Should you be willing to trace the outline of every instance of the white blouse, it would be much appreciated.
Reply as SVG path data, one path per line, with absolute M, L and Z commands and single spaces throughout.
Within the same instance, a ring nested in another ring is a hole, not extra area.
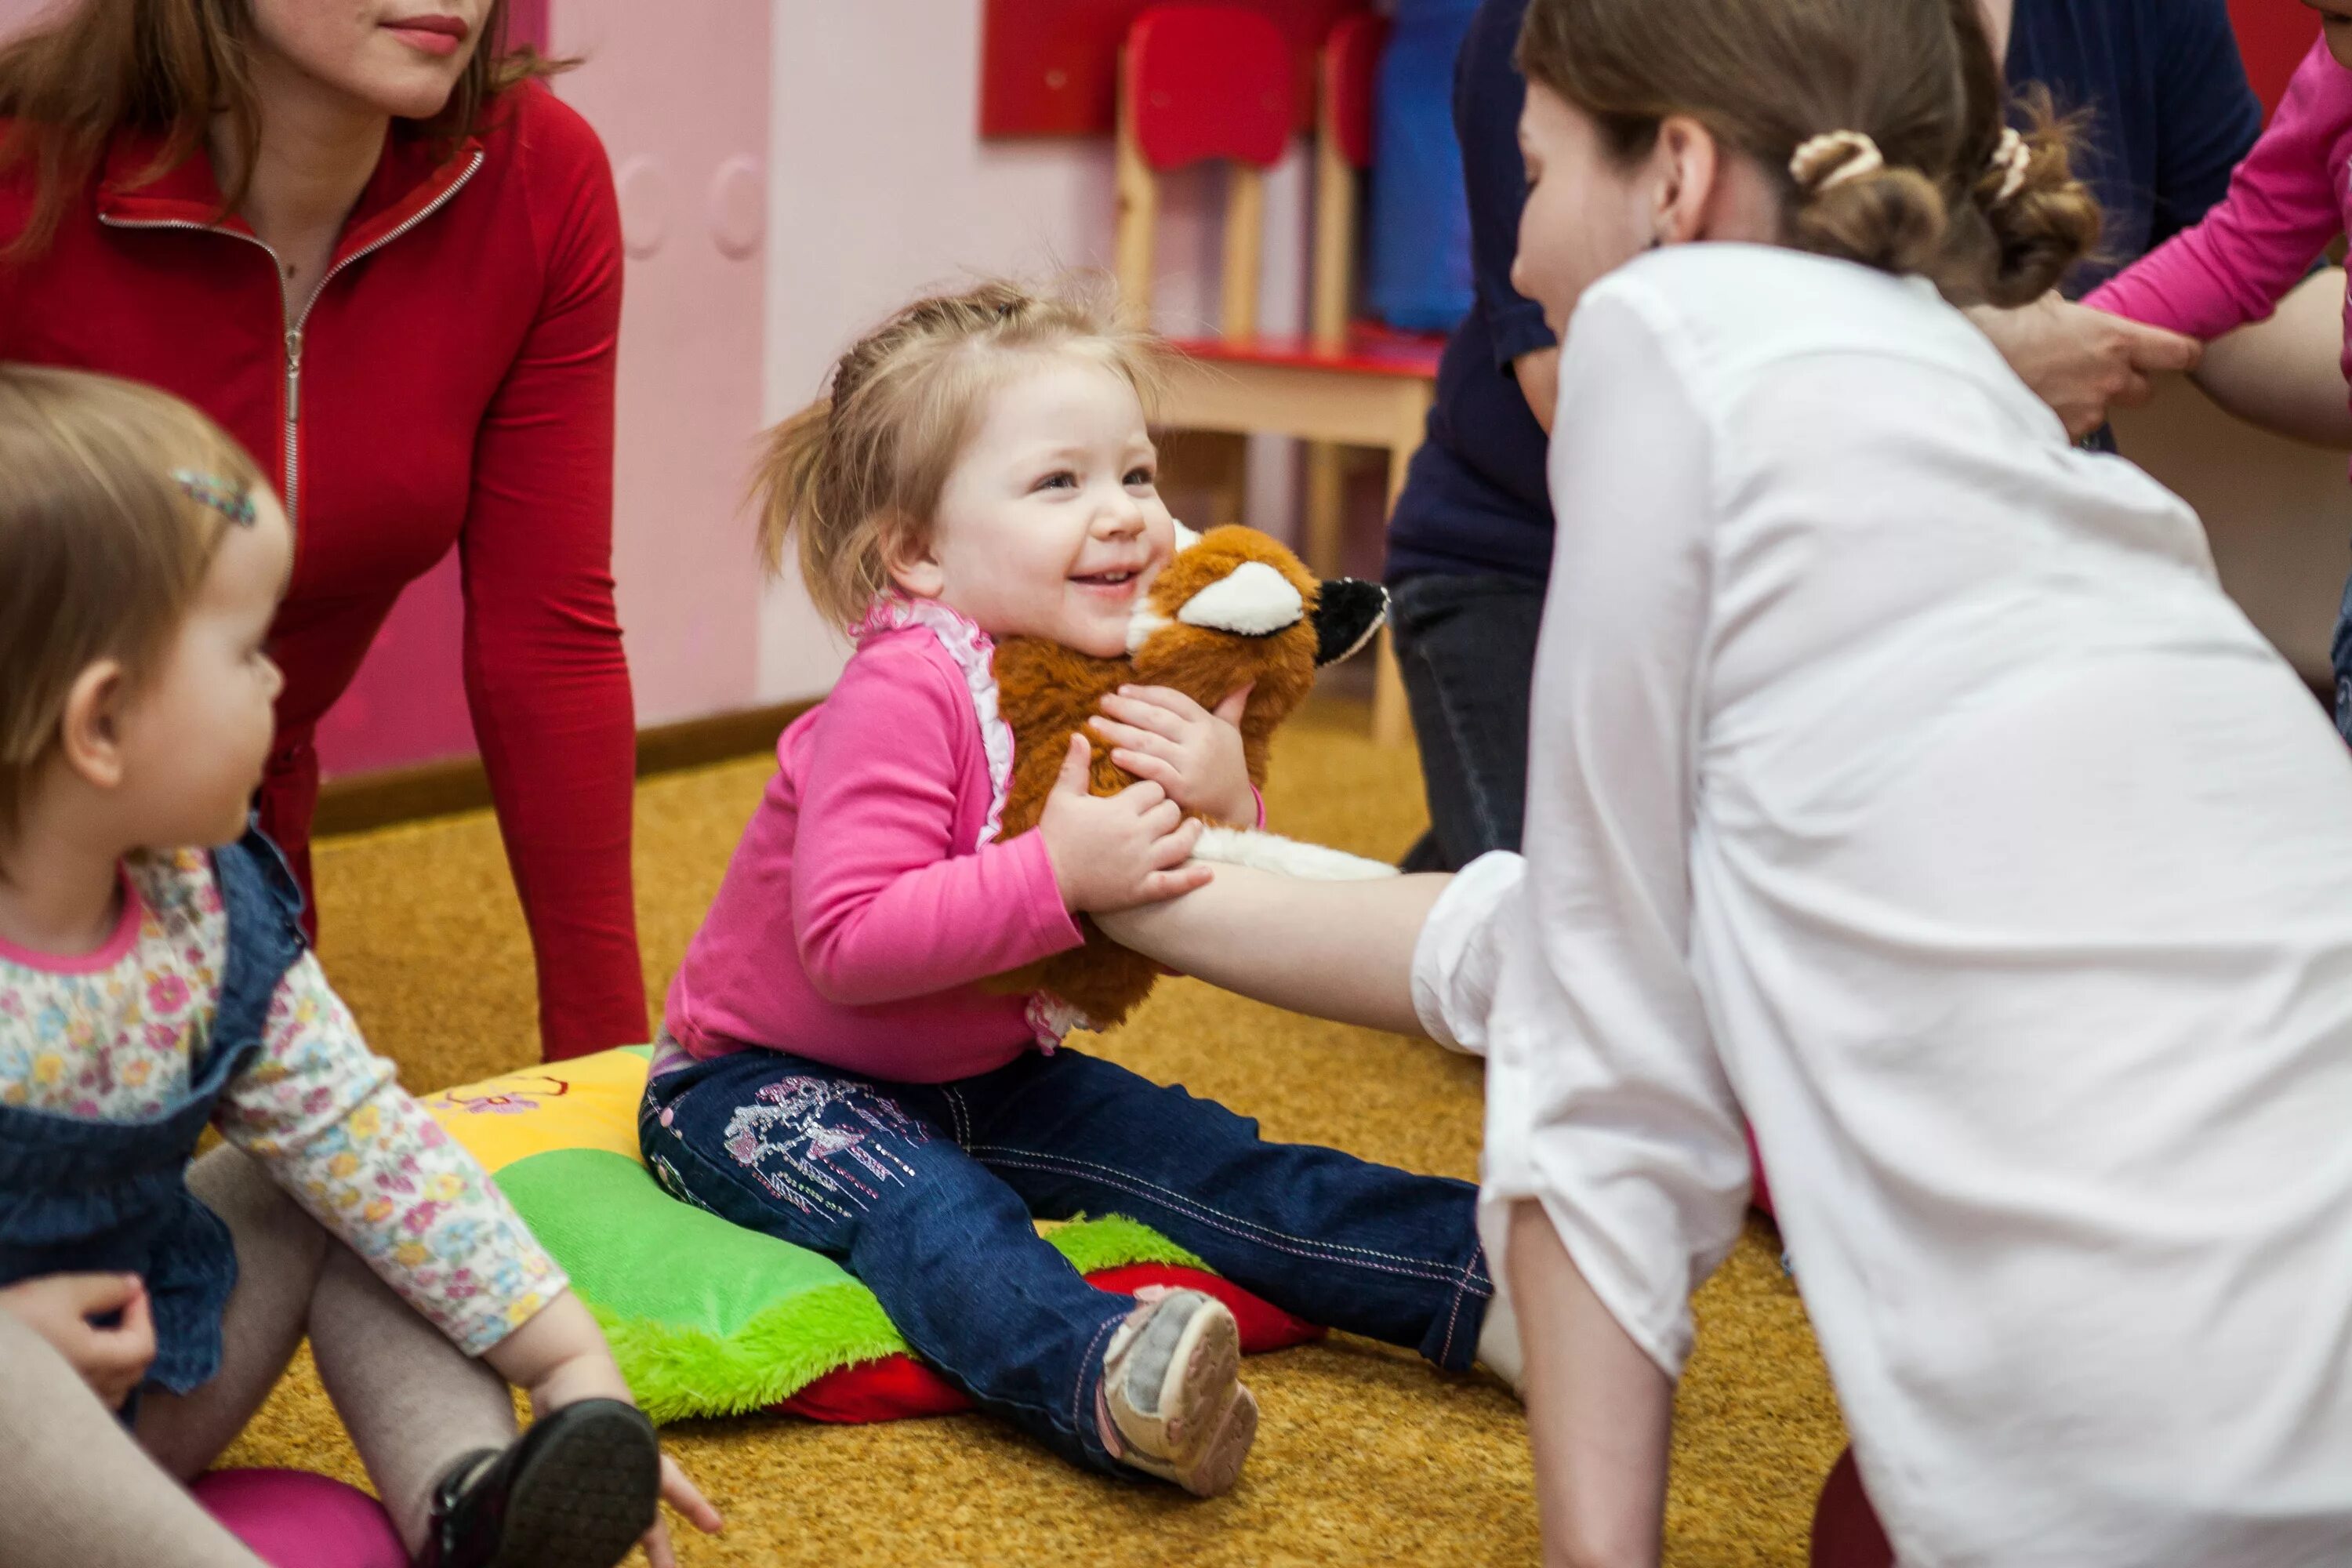
M 1687 1300 L 1738 1236 L 1748 1184 L 1741 1113 L 1754 1123 L 1798 1279 L 1846 1413 L 1866 1483 L 1908 1568 L 2352 1563 L 2352 759 L 2295 675 L 2220 591 L 2196 516 L 2135 467 L 2079 450 L 1981 335 L 1924 284 L 1782 249 L 1701 244 L 1649 255 L 1590 290 L 1567 335 L 1550 477 L 1559 531 L 1534 690 L 1524 866 L 1491 859 L 1450 889 L 1423 939 L 1415 988 L 1431 1032 L 1490 1054 L 1483 1226 L 1494 1251 L 1511 1201 L 1539 1198 L 1597 1295 L 1661 1367 L 1678 1374 L 1691 1344 Z

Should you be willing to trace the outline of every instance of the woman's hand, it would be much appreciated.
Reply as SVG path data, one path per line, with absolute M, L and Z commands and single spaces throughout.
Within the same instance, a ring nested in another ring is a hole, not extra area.
M 1111 761 L 1139 779 L 1157 784 L 1183 810 L 1235 825 L 1255 826 L 1257 800 L 1248 777 L 1239 725 L 1252 688 L 1245 686 L 1231 693 L 1211 711 L 1182 692 L 1163 687 L 1125 686 L 1102 700 L 1103 715 L 1089 721 L 1094 731 L 1112 745 Z
M 133 1274 L 58 1274 L 26 1279 L 0 1289 L 0 1308 L 11 1312 L 54 1347 L 110 1409 L 119 1410 L 142 1380 L 156 1351 L 150 1303 L 142 1278 Z M 120 1314 L 115 1327 L 97 1327 L 91 1318 Z
M 2203 348 L 2196 340 L 2069 302 L 2053 293 L 2018 310 L 1976 307 L 1967 312 L 2023 381 L 2060 416 L 2071 438 L 2080 439 L 2106 423 L 2112 406 L 2134 407 L 2147 403 L 2153 395 L 2152 376 L 2162 373 L 2192 371 L 2198 365 Z
M 1208 882 L 1209 868 L 1185 864 L 1201 834 L 1200 823 L 1186 818 L 1159 783 L 1139 782 L 1109 797 L 1094 796 L 1088 789 L 1091 751 L 1083 736 L 1076 734 L 1038 824 L 1066 909 L 1075 912 L 1108 912 L 1174 898 Z
M 541 1416 L 584 1399 L 600 1398 L 635 1403 L 592 1315 L 568 1290 L 484 1353 L 484 1359 L 509 1382 L 527 1390 L 535 1415 Z M 660 1469 L 660 1497 L 703 1533 L 716 1534 L 723 1526 L 723 1520 L 672 1457 L 664 1451 Z M 653 1526 L 641 1540 L 651 1568 L 677 1568 L 665 1519 L 657 1513 Z

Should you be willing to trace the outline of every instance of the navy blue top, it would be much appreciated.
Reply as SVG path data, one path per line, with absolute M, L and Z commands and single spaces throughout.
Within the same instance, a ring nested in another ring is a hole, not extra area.
M 1453 104 L 1468 199 L 1475 303 L 1453 333 L 1443 356 L 1424 441 L 1415 455 L 1390 523 L 1387 575 L 1391 581 L 1422 573 L 1547 577 L 1552 542 L 1552 520 L 1546 482 L 1546 440 L 1510 369 L 1517 357 L 1557 343 L 1538 305 L 1516 292 L 1508 281 L 1527 188 L 1517 133 L 1526 87 L 1512 61 L 1528 0 L 1485 0 L 1469 25 L 1456 60 Z
M 1552 530 L 1545 472 L 1546 441 L 1510 370 L 1515 358 L 1555 342 L 1538 309 L 1508 283 L 1526 187 L 1516 132 L 1526 89 L 1511 60 L 1528 0 L 1486 0 L 1468 29 L 1456 66 L 1453 110 L 1465 169 L 1475 302 L 1447 344 L 1426 431 L 1389 526 L 1389 580 L 1422 574 L 1497 574 L 1541 580 L 1549 574 Z M 2093 113 L 2078 167 L 2107 209 L 2102 262 L 2079 268 L 2066 286 L 2075 295 L 2200 217 L 2224 195 L 2229 174 L 2259 134 L 2263 112 L 2247 81 L 2223 0 L 2017 0 L 2007 68 L 2012 84 L 2046 83 L 2062 110 L 2087 107 Z
M 2263 111 L 2246 77 L 2224 0 L 2018 0 L 2006 66 L 2012 85 L 2046 85 L 2062 112 L 2085 108 L 2092 116 L 2075 169 L 2098 195 L 2106 215 L 2098 259 L 2080 267 L 2067 279 L 2066 292 L 2076 297 L 2200 218 L 2224 195 L 2231 172 L 2251 149 L 2263 126 Z

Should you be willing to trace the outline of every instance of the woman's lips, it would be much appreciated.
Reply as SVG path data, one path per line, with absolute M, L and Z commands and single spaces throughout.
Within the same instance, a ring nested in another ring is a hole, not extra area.
M 404 42 L 424 53 L 445 58 L 455 53 L 469 34 L 471 28 L 462 18 L 452 16 L 434 15 L 400 19 L 382 24 Z

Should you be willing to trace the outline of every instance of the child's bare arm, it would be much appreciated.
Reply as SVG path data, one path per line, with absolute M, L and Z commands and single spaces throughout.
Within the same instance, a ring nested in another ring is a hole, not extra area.
M 2341 268 L 2327 268 L 2300 284 L 2268 319 L 2239 329 L 2210 343 L 2193 379 L 2224 410 L 2255 426 L 2295 440 L 2332 449 L 2352 448 L 2352 418 L 2342 366 L 2346 274 Z
M 1253 999 L 1314 1016 L 1406 1034 L 1423 1032 L 1413 1004 L 1412 975 L 1415 948 L 1429 912 L 1453 879 L 1443 875 L 1419 875 L 1370 881 L 1313 882 L 1244 867 L 1219 865 L 1207 885 L 1167 901 L 1095 917 L 1111 938 L 1170 967 Z

